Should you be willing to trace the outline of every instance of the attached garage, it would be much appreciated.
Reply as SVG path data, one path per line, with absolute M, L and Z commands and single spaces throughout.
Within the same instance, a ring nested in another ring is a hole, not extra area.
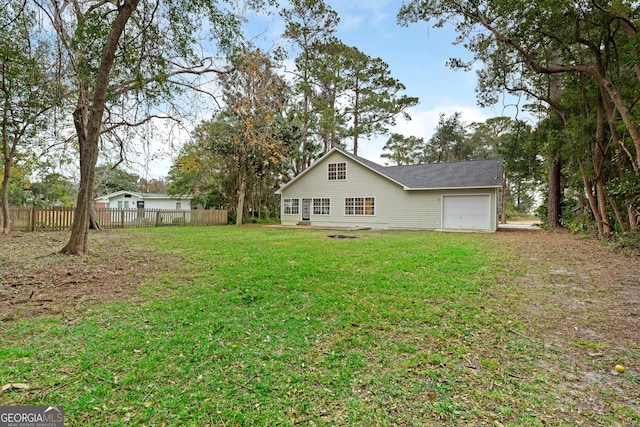
M 442 197 L 443 215 L 443 229 L 484 230 L 491 230 L 491 196 L 487 194 L 485 195 L 445 195 Z

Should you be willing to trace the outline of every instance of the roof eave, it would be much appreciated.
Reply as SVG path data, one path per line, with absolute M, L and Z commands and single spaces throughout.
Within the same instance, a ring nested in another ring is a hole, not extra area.
M 124 194 L 130 194 L 135 196 L 144 200 L 153 200 L 151 199 L 159 200 L 163 199 L 176 200 L 185 200 L 187 199 L 192 200 L 195 196 L 190 194 L 188 195 L 174 195 L 176 196 L 168 195 L 151 195 L 148 193 L 144 193 L 126 190 L 120 190 L 116 192 L 94 198 L 94 200 L 109 200 L 113 198 L 118 197 Z
M 159 200 L 157 199 L 180 200 L 192 199 L 195 197 L 192 195 L 180 195 L 152 196 L 146 196 L 142 195 L 141 198 L 145 200 Z
M 492 185 L 488 186 L 474 186 L 452 187 L 442 187 L 420 188 L 410 188 L 405 186 L 404 189 L 407 191 L 423 191 L 446 190 L 463 190 L 480 189 L 484 189 L 501 188 L 501 185 Z
M 337 147 L 335 147 L 325 154 L 323 158 L 336 151 L 340 153 L 364 167 L 374 172 L 384 178 L 406 189 L 404 185 L 387 175 L 379 171 L 360 161 L 358 157 L 341 149 Z M 290 185 L 299 179 L 311 169 L 320 163 L 320 161 L 317 161 L 307 168 L 301 173 L 295 177 L 290 181 L 275 191 L 275 194 L 281 195 L 283 190 L 284 190 Z
M 275 191 L 275 194 L 282 194 L 282 191 L 298 180 L 303 176 L 310 170 L 314 168 L 314 167 L 321 162 L 317 161 L 312 163 L 312 164 L 299 174 L 291 179 L 291 180 L 279 188 Z M 328 155 L 337 150 L 338 150 L 336 146 L 333 149 L 323 155 L 323 157 L 327 156 Z
M 374 172 L 380 176 L 400 186 L 404 189 L 409 189 L 405 185 L 388 175 L 376 169 L 371 167 L 365 163 L 359 160 L 360 159 L 356 156 L 343 150 L 338 150 L 348 157 L 355 161 L 362 166 Z

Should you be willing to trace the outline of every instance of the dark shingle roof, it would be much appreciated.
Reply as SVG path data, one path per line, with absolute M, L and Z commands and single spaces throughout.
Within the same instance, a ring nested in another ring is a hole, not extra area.
M 417 189 L 461 188 L 498 187 L 502 185 L 503 169 L 503 159 L 491 159 L 467 161 L 394 166 L 382 166 L 368 160 L 344 151 L 339 151 L 351 158 L 402 185 L 408 190 Z

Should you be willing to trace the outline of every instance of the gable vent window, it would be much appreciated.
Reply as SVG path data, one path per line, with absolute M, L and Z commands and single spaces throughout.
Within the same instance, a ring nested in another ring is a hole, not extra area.
M 333 180 L 346 180 L 346 162 L 342 162 L 338 163 L 328 163 L 328 180 L 332 181 Z

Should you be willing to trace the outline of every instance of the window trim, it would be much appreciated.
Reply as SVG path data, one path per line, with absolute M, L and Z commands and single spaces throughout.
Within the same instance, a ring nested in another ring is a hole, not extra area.
M 331 216 L 331 198 L 327 197 L 314 197 L 310 199 L 312 199 L 311 214 L 315 216 Z M 320 205 L 318 206 L 318 210 L 316 210 L 316 201 L 320 201 Z M 327 205 L 325 207 L 323 204 L 324 201 L 327 201 Z M 326 213 L 324 212 L 326 208 Z
M 298 198 L 283 198 L 283 205 L 282 207 L 283 211 L 283 215 L 300 215 L 300 199 Z M 289 201 L 291 206 L 287 206 L 287 201 Z M 289 212 L 287 212 L 287 207 L 289 210 Z M 293 203 L 295 200 L 296 204 Z
M 332 162 L 328 163 L 327 168 L 327 181 L 347 181 L 347 162 L 345 161 L 343 162 Z M 342 171 L 340 165 L 345 165 Z M 333 165 L 336 169 L 331 171 Z
M 376 196 L 351 196 L 344 198 L 344 215 L 349 217 L 356 216 L 368 217 L 372 217 L 376 216 Z M 367 202 L 369 200 L 372 202 L 372 206 L 367 206 Z M 362 213 L 358 213 L 359 208 L 361 208 Z M 368 208 L 373 213 L 367 213 Z M 357 201 L 361 201 L 361 205 L 358 205 Z M 352 204 L 347 203 L 350 200 L 352 200 Z

